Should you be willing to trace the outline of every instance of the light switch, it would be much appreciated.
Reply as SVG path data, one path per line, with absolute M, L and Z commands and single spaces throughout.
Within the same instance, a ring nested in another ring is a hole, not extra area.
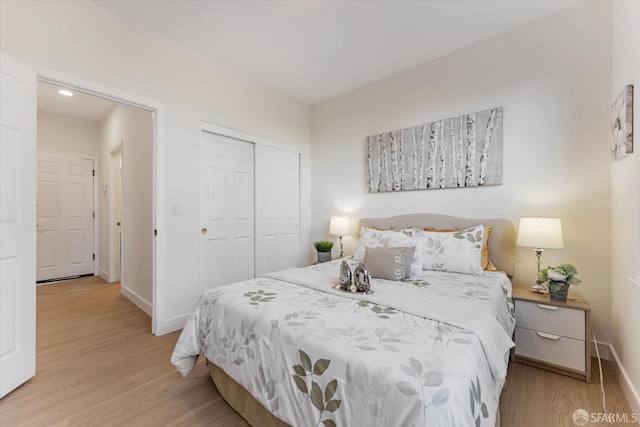
M 171 214 L 174 215 L 180 215 L 181 213 L 181 207 L 179 203 L 177 202 L 171 202 Z

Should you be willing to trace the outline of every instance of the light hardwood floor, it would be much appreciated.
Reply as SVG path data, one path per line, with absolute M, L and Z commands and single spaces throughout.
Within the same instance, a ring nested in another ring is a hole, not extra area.
M 37 290 L 37 372 L 35 377 L 0 401 L 0 426 L 211 426 L 248 427 L 247 423 L 224 402 L 213 385 L 201 360 L 189 378 L 183 379 L 168 361 L 179 332 L 157 337 L 150 335 L 150 318 L 122 295 L 118 284 L 107 284 L 95 276 L 61 283 L 39 286 Z M 583 408 L 590 412 L 602 412 L 597 365 L 594 366 L 594 380 L 592 384 L 518 364 L 511 364 L 502 398 L 502 426 L 509 427 L 575 426 L 570 416 L 576 409 Z M 612 412 L 629 413 L 630 409 L 623 397 L 611 366 L 605 361 L 604 370 L 608 409 Z
M 572 417 L 575 410 L 583 409 L 590 413 L 603 413 L 602 399 L 597 359 L 592 358 L 592 384 L 580 380 L 517 363 L 510 363 L 506 383 L 501 396 L 501 419 L 503 427 L 517 426 L 528 427 L 576 427 Z M 631 420 L 632 415 L 630 407 L 623 394 L 611 362 L 602 361 L 604 386 L 608 413 L 626 415 Z M 610 426 L 608 423 L 590 423 L 586 426 Z M 630 423 L 617 423 L 616 426 L 638 426 Z
M 249 426 L 220 398 L 201 360 L 189 378 L 183 379 L 170 363 L 170 355 L 180 332 L 157 337 L 150 334 L 151 318 L 120 294 L 120 284 L 108 284 L 95 276 L 41 286 L 37 287 L 37 325 L 36 376 L 0 401 L 0 426 L 217 426 Z

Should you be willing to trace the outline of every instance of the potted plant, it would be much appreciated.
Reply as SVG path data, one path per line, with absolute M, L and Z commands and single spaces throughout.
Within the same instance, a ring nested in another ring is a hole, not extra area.
M 333 242 L 325 240 L 321 240 L 323 241 L 318 241 L 314 242 L 314 246 L 317 252 L 317 259 L 318 263 L 326 262 L 331 260 L 331 251 L 333 246 Z
M 564 263 L 557 266 L 548 266 L 542 269 L 538 277 L 538 281 L 541 283 L 548 282 L 549 293 L 551 300 L 562 301 L 566 301 L 569 288 L 569 285 L 577 285 L 581 283 L 581 281 L 577 276 L 578 272 L 576 268 L 570 264 Z

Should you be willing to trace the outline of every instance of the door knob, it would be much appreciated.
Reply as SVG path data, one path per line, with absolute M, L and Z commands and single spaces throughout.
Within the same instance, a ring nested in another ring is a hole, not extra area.
M 121 226 L 121 222 L 118 221 L 117 224 L 117 226 Z
M 207 234 L 208 231 L 207 228 L 202 228 L 201 230 L 201 234 L 203 234 L 203 235 Z

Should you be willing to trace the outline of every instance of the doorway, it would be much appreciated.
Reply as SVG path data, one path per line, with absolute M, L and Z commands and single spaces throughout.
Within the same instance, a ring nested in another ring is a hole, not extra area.
M 43 82 L 78 90 L 88 92 L 130 105 L 135 104 L 143 107 L 150 115 L 150 129 L 152 148 L 146 152 L 146 157 L 152 159 L 150 178 L 152 183 L 150 192 L 152 217 L 153 221 L 148 224 L 153 230 L 151 271 L 153 303 L 151 332 L 155 334 L 168 332 L 171 327 L 165 319 L 157 319 L 160 313 L 157 292 L 164 283 L 164 267 L 155 262 L 156 258 L 164 258 L 164 240 L 156 237 L 157 226 L 164 225 L 164 216 L 155 210 L 157 206 L 163 206 L 163 186 L 158 183 L 164 172 L 163 158 L 164 136 L 164 110 L 161 105 L 138 97 L 120 93 L 82 81 L 76 85 L 72 84 L 73 79 L 55 80 L 38 74 L 0 51 L 0 67 L 2 71 L 2 108 L 0 112 L 0 125 L 2 132 L 0 179 L 2 206 L 1 212 L 2 250 L 0 257 L 3 266 L 2 275 L 2 291 L 0 318 L 3 341 L 3 350 L 0 356 L 0 397 L 4 396 L 35 375 L 36 314 L 35 310 L 36 254 L 36 210 L 37 118 L 37 79 Z
M 38 151 L 44 151 L 51 156 L 63 155 L 94 158 L 96 203 L 90 212 L 97 225 L 90 259 L 95 262 L 95 273 L 109 282 L 120 282 L 122 294 L 152 317 L 151 332 L 156 333 L 153 312 L 155 296 L 155 249 L 156 151 L 155 113 L 151 108 L 133 104 L 111 96 L 107 97 L 94 91 L 44 79 L 38 81 Z M 57 93 L 63 89 L 72 92 L 74 96 L 65 98 Z M 59 259 L 62 252 L 75 252 L 67 247 L 56 252 Z M 128 166 L 124 155 L 125 144 L 131 162 Z M 42 124 L 46 125 L 44 133 L 40 128 Z M 66 273 L 55 277 L 68 277 Z M 39 248 L 38 254 L 45 252 Z

